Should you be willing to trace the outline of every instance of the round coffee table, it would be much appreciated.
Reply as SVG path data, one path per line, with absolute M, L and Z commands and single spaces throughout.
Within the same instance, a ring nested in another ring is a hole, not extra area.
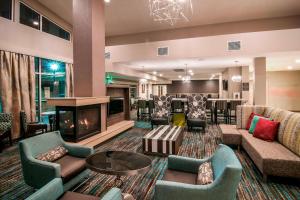
M 90 156 L 86 160 L 86 166 L 93 171 L 109 175 L 116 175 L 116 179 L 114 181 L 114 186 L 118 187 L 122 187 L 123 183 L 121 176 L 131 176 L 143 173 L 149 170 L 151 166 L 152 161 L 149 157 L 142 154 L 133 152 L 117 151 L 106 151 L 102 152 L 98 152 Z

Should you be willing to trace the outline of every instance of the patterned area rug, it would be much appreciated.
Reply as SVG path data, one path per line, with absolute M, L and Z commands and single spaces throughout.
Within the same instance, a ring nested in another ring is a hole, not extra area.
M 262 183 L 262 177 L 257 168 L 244 151 L 239 152 L 235 151 L 243 167 L 242 179 L 237 192 L 237 199 L 261 200 L 266 199 L 300 199 L 300 186 L 295 183 L 291 184 L 285 184 L 277 180 L 272 180 L 267 183 Z M 24 199 L 35 191 L 25 184 L 23 180 L 18 151 L 16 146 L 0 154 L 0 199 Z M 129 177 L 123 177 L 124 184 L 121 188 L 123 192 L 130 193 L 137 199 L 143 200 L 146 199 L 152 199 L 154 192 L 155 181 L 162 178 L 167 165 L 167 158 L 151 156 L 152 162 L 152 169 L 145 174 Z M 206 133 L 192 132 L 185 132 L 183 143 L 178 154 L 184 156 L 197 158 L 201 158 L 212 155 L 220 141 L 221 143 L 220 131 L 217 126 L 209 126 Z M 142 152 L 142 136 L 149 131 L 146 129 L 151 127 L 148 122 L 137 122 L 136 127 L 122 134 L 103 144 L 96 149 L 97 151 L 108 150 L 121 150 L 137 152 Z M 108 176 L 92 172 L 88 179 L 75 189 L 76 192 L 98 196 L 103 196 L 106 191 L 106 186 L 114 181 L 114 176 Z

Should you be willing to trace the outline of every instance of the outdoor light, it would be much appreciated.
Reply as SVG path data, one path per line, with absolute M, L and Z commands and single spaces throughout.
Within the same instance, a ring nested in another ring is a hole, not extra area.
M 39 22 L 37 21 L 33 21 L 33 24 L 37 26 L 39 25 Z
M 54 71 L 55 71 L 59 68 L 58 64 L 54 63 L 53 62 L 50 66 L 50 68 Z

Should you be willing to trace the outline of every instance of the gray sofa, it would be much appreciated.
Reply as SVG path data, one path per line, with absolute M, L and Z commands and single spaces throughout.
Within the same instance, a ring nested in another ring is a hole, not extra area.
M 251 158 L 260 171 L 263 175 L 263 178 L 266 182 L 268 175 L 275 176 L 289 177 L 296 178 L 300 178 L 300 114 L 291 112 L 285 110 L 263 106 L 254 106 L 245 105 L 237 107 L 237 125 L 229 125 L 221 124 L 220 127 L 222 131 L 222 135 L 223 143 L 229 145 L 236 145 L 243 148 Z M 266 117 L 270 117 L 275 121 L 279 121 L 280 125 L 276 141 L 272 142 L 268 142 L 254 137 L 245 130 L 248 119 L 252 112 L 260 114 Z

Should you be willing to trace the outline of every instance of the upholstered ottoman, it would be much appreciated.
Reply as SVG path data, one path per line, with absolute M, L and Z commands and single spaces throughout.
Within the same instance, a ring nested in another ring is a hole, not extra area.
M 177 154 L 182 143 L 183 137 L 183 128 L 179 126 L 161 125 L 151 131 L 143 137 L 143 149 L 144 153 L 148 154 L 152 154 L 166 156 L 171 154 L 175 155 Z
M 222 138 L 223 144 L 230 145 L 237 145 L 239 150 L 239 148 L 241 143 L 241 138 L 242 138 L 240 133 L 237 128 L 236 130 L 236 125 L 234 125 L 220 124 L 219 126 L 222 132 Z

